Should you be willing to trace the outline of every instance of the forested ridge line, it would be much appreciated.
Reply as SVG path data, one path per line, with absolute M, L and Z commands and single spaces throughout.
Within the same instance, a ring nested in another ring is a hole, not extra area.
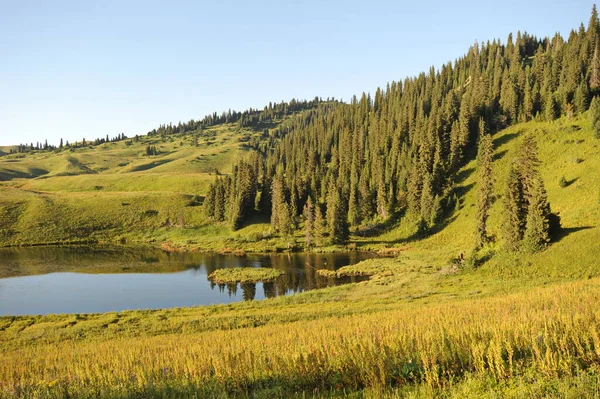
M 269 148 L 236 165 L 231 176 L 219 177 L 211 187 L 204 202 L 206 215 L 216 221 L 229 221 L 235 230 L 240 227 L 254 211 L 270 214 L 273 229 L 287 235 L 297 229 L 302 219 L 315 228 L 306 235 L 314 242 L 324 232 L 333 243 L 345 243 L 351 230 L 368 233 L 369 228 L 399 215 L 405 215 L 414 220 L 419 234 L 425 234 L 443 219 L 444 215 L 455 207 L 457 199 L 454 183 L 457 172 L 478 149 L 478 136 L 493 133 L 510 125 L 534 119 L 549 121 L 587 111 L 600 89 L 600 23 L 595 5 L 588 24 L 571 31 L 567 40 L 558 34 L 540 39 L 526 33 L 510 34 L 504 45 L 499 41 L 475 43 L 463 57 L 405 80 L 392 82 L 376 90 L 374 96 L 365 93 L 346 104 L 316 108 L 292 118 L 272 131 L 270 135 L 280 138 Z M 534 148 L 532 162 L 536 168 L 535 141 L 534 136 L 524 147 Z M 533 191 L 532 168 L 528 180 L 529 190 Z M 544 197 L 543 181 L 535 183 L 541 186 L 539 196 Z M 323 220 L 315 223 L 320 215 Z

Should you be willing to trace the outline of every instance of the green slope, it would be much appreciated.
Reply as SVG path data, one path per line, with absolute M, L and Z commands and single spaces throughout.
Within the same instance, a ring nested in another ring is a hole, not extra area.
M 600 141 L 594 138 L 588 120 L 583 116 L 570 120 L 563 118 L 553 122 L 531 122 L 515 125 L 494 135 L 495 158 L 494 165 L 495 191 L 496 197 L 489 220 L 490 232 L 496 241 L 483 251 L 490 258 L 485 264 L 486 269 L 506 268 L 517 274 L 519 269 L 513 269 L 514 264 L 526 265 L 529 270 L 539 268 L 539 272 L 544 275 L 551 273 L 557 276 L 582 275 L 584 266 L 592 269 L 591 274 L 596 275 L 600 267 L 595 258 L 600 251 Z M 561 215 L 563 232 L 547 250 L 535 255 L 508 256 L 504 253 L 501 233 L 502 209 L 502 195 L 509 167 L 516 157 L 520 141 L 526 134 L 533 134 L 538 144 L 542 175 L 552 209 Z M 461 253 L 468 256 L 474 246 L 476 189 L 477 181 L 476 161 L 472 160 L 458 173 L 456 191 L 459 195 L 460 205 L 444 221 L 441 228 L 429 237 L 418 241 L 410 241 L 415 232 L 414 224 L 404 220 L 388 232 L 378 237 L 359 239 L 359 244 L 375 249 L 386 247 L 409 247 L 401 254 L 440 265 L 447 264 Z M 564 175 L 569 185 L 562 188 L 558 182 Z M 573 264 L 573 268 L 564 266 Z
M 0 367 L 0 375 L 22 390 L 7 397 L 34 395 L 60 397 L 67 391 L 74 396 L 93 397 L 98 392 L 116 397 L 188 397 L 192 396 L 225 397 L 235 394 L 252 397 L 310 397 L 314 392 L 372 397 L 587 397 L 595 393 L 598 379 L 598 313 L 594 305 L 599 297 L 600 210 L 598 141 L 594 139 L 586 118 L 572 120 L 561 119 L 552 123 L 529 122 L 504 130 L 494 136 L 496 192 L 500 194 L 509 165 L 524 134 L 534 133 L 539 144 L 542 172 L 553 209 L 561 213 L 565 232 L 542 253 L 509 255 L 503 252 L 500 234 L 501 200 L 497 198 L 489 226 L 498 239 L 484 251 L 491 257 L 477 269 L 453 270 L 449 259 L 473 248 L 476 163 L 472 161 L 459 172 L 460 205 L 447 219 L 443 229 L 422 240 L 411 240 L 414 225 L 403 220 L 379 237 L 355 240 L 356 245 L 373 249 L 399 248 L 397 258 L 370 259 L 354 266 L 346 271 L 375 273 L 370 281 L 268 300 L 198 308 L 123 312 L 98 315 L 59 315 L 0 318 L 0 349 L 9 361 Z M 40 210 L 58 194 L 29 193 L 15 188 L 14 201 L 35 201 Z M 259 223 L 240 231 L 239 246 Z M 227 231 L 203 231 L 206 236 L 227 237 Z M 174 227 L 183 242 L 192 230 Z M 566 188 L 557 184 L 563 175 L 571 182 Z M 132 373 L 142 377 L 140 381 L 124 382 Z M 98 363 L 106 364 L 108 372 L 94 369 Z M 43 375 L 46 368 L 56 373 L 50 378 Z M 78 385 L 79 378 L 87 378 L 87 385 Z M 41 215 L 30 215 L 23 220 L 37 219 Z M 204 370 L 198 364 L 216 367 Z
M 212 249 L 235 247 L 258 250 L 288 246 L 281 239 L 269 237 L 267 219 L 255 218 L 255 223 L 233 234 L 227 226 L 213 226 L 204 219 L 195 195 L 203 195 L 215 177 L 213 171 L 229 172 L 234 162 L 246 152 L 241 136 L 259 132 L 240 131 L 233 125 L 221 125 L 207 129 L 197 148 L 193 144 L 193 135 L 179 135 L 163 141 L 154 137 L 142 137 L 137 143 L 120 142 L 56 153 L 17 154 L 0 157 L 0 174 L 6 182 L 0 183 L 0 221 L 3 227 L 0 237 L 0 245 L 18 245 L 86 241 L 113 242 L 154 242 L 171 241 L 174 245 Z M 523 135 L 532 133 L 540 146 L 541 170 L 553 210 L 560 212 L 565 229 L 562 238 L 547 251 L 534 257 L 542 258 L 559 273 L 563 270 L 561 257 L 573 261 L 598 245 L 600 160 L 598 156 L 598 140 L 594 139 L 587 119 L 582 116 L 572 120 L 562 119 L 552 122 L 530 122 L 513 126 L 494 135 L 495 155 L 495 176 L 497 198 L 492 211 L 490 225 L 497 242 L 487 249 L 490 253 L 501 252 L 501 196 L 509 165 L 516 156 L 516 149 Z M 468 255 L 473 245 L 476 173 L 476 161 L 471 161 L 458 174 L 456 186 L 461 205 L 446 218 L 439 231 L 428 238 L 417 242 L 410 241 L 415 232 L 413 223 L 403 220 L 378 237 L 363 238 L 355 237 L 353 241 L 360 247 L 377 250 L 387 247 L 408 245 L 419 257 L 440 264 L 462 253 Z M 156 156 L 145 156 L 146 145 L 156 145 L 162 153 Z M 490 265 L 505 262 L 500 254 L 491 258 Z M 559 180 L 563 175 L 569 183 L 567 187 L 560 187 Z M 303 236 L 298 232 L 296 239 L 299 243 Z
M 211 127 L 203 131 L 196 147 L 193 135 L 174 135 L 166 139 L 146 135 L 137 141 L 129 140 L 69 150 L 0 156 L 0 246 L 86 242 L 152 242 L 162 233 L 179 235 L 178 229 L 189 227 L 195 230 L 190 237 L 207 228 L 213 233 L 220 230 L 206 225 L 200 208 L 201 196 L 215 177 L 215 171 L 228 173 L 237 159 L 245 156 L 244 138 L 263 133 L 239 128 L 232 123 Z M 147 145 L 156 146 L 160 153 L 154 156 L 146 156 Z

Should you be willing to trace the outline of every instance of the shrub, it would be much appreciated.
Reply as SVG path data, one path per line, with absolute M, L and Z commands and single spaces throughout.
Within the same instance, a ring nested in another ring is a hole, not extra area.
M 262 240 L 263 238 L 263 234 L 259 232 L 253 232 L 248 235 L 247 240 L 249 242 L 257 242 Z
M 560 178 L 559 182 L 559 186 L 562 188 L 564 188 L 568 186 L 568 182 L 565 177 L 564 175 Z

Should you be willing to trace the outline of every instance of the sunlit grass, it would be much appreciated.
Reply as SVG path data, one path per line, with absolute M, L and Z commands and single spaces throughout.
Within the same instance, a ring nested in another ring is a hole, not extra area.
M 230 268 L 218 269 L 213 272 L 207 277 L 212 281 L 218 284 L 230 284 L 256 282 L 262 282 L 275 280 L 284 274 L 281 270 L 269 268 L 254 268 L 246 267 L 244 268 Z
M 132 395 L 154 389 L 166 393 L 174 385 L 190 394 L 249 393 L 277 387 L 288 392 L 340 389 L 357 390 L 365 388 L 380 389 L 420 384 L 436 392 L 467 373 L 499 383 L 533 369 L 544 378 L 570 377 L 598 365 L 600 344 L 599 311 L 592 304 L 600 300 L 600 281 L 594 279 L 504 296 L 380 312 L 375 311 L 358 316 L 328 317 L 317 320 L 288 323 L 282 328 L 267 326 L 232 330 L 217 330 L 190 334 L 184 331 L 151 337 L 117 338 L 106 340 L 92 336 L 75 342 L 67 341 L 46 345 L 25 346 L 3 351 L 3 361 L 0 365 L 1 390 L 6 397 L 62 397 L 66 394 L 87 396 L 100 392 L 104 395 Z M 118 315 L 108 313 L 97 328 L 109 329 L 118 322 Z M 35 335 L 35 325 L 21 327 Z

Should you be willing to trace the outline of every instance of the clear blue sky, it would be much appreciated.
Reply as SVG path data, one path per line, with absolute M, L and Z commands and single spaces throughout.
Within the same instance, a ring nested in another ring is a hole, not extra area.
M 143 134 L 160 124 L 200 118 L 208 113 L 230 109 L 261 108 L 270 101 L 332 96 L 348 100 L 354 94 L 373 90 L 389 81 L 402 79 L 459 57 L 477 40 L 481 42 L 498 38 L 504 42 L 509 32 L 524 31 L 540 36 L 552 35 L 558 31 L 565 37 L 582 22 L 587 23 L 593 2 L 580 0 L 560 1 L 384 1 L 165 1 L 50 1 L 0 0 L 0 145 L 48 140 L 56 145 L 61 137 L 70 141 L 115 135 L 122 132 L 128 135 Z

